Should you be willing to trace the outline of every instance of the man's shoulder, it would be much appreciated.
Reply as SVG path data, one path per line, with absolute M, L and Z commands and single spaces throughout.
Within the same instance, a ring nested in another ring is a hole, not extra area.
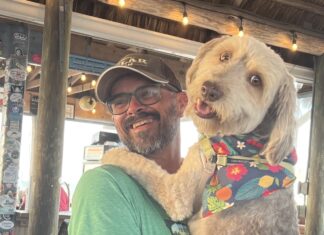
M 118 179 L 122 178 L 129 179 L 133 179 L 128 175 L 127 175 L 125 171 L 120 168 L 116 166 L 110 165 L 106 164 L 108 165 L 102 165 L 100 166 L 87 171 L 84 173 L 83 177 L 89 177 L 91 178 L 96 177 L 110 179 L 114 179 L 118 178 Z
M 86 171 L 82 177 L 81 181 L 88 181 L 93 183 L 96 182 L 95 184 L 105 184 L 106 186 L 111 185 L 118 185 L 119 188 L 126 188 L 141 187 L 138 183 L 123 170 L 120 168 L 116 166 L 110 165 L 103 165 L 87 171 Z

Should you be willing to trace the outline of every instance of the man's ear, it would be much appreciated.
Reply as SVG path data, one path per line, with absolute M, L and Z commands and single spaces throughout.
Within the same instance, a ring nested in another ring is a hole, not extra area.
M 178 108 L 180 116 L 181 117 L 183 116 L 184 112 L 185 109 L 188 103 L 188 98 L 186 93 L 184 92 L 181 92 L 177 93 Z

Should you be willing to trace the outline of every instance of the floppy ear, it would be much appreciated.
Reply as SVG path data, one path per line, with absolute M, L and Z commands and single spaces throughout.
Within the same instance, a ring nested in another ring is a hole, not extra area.
M 225 40 L 229 36 L 221 36 L 223 37 L 213 39 L 208 42 L 204 44 L 200 47 L 196 56 L 188 70 L 186 76 L 186 87 L 188 87 L 188 86 L 195 77 L 196 76 L 196 72 L 202 59 L 203 57 L 204 59 L 205 54 L 211 50 L 216 44 L 220 43 Z
M 292 151 L 295 134 L 295 119 L 294 117 L 296 105 L 296 90 L 294 86 L 294 78 L 287 72 L 284 84 L 281 85 L 278 91 L 276 101 L 273 105 L 274 105 L 274 122 L 269 138 L 269 140 L 262 153 L 271 164 L 276 164 L 282 161 Z

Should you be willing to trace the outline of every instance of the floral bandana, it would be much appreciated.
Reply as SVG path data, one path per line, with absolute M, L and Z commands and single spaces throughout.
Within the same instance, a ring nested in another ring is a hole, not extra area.
M 214 156 L 208 156 L 211 158 L 206 161 L 216 161 L 217 168 L 206 184 L 203 195 L 203 218 L 233 206 L 238 201 L 244 201 L 268 196 L 274 191 L 281 189 L 288 188 L 294 181 L 296 177 L 293 172 L 293 166 L 297 160 L 295 149 L 278 165 L 270 165 L 263 156 L 260 155 L 260 152 L 267 140 L 257 136 L 247 135 L 241 135 L 239 136 L 213 137 L 202 139 L 209 142 L 209 148 L 212 147 Z M 205 153 L 210 153 L 211 149 L 201 149 Z

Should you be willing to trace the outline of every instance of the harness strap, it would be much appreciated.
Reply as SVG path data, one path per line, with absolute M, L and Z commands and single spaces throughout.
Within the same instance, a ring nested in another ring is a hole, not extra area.
M 215 153 L 210 144 L 210 142 L 208 138 L 204 138 L 199 142 L 200 150 L 200 156 L 202 164 L 204 169 L 200 179 L 200 181 L 198 185 L 198 191 L 196 192 L 202 192 L 201 194 L 203 193 L 205 187 L 208 180 L 214 172 L 216 167 L 216 157 Z M 196 212 L 201 208 L 201 199 L 202 195 L 197 195 L 196 196 L 194 201 L 194 205 L 193 209 L 195 213 Z

